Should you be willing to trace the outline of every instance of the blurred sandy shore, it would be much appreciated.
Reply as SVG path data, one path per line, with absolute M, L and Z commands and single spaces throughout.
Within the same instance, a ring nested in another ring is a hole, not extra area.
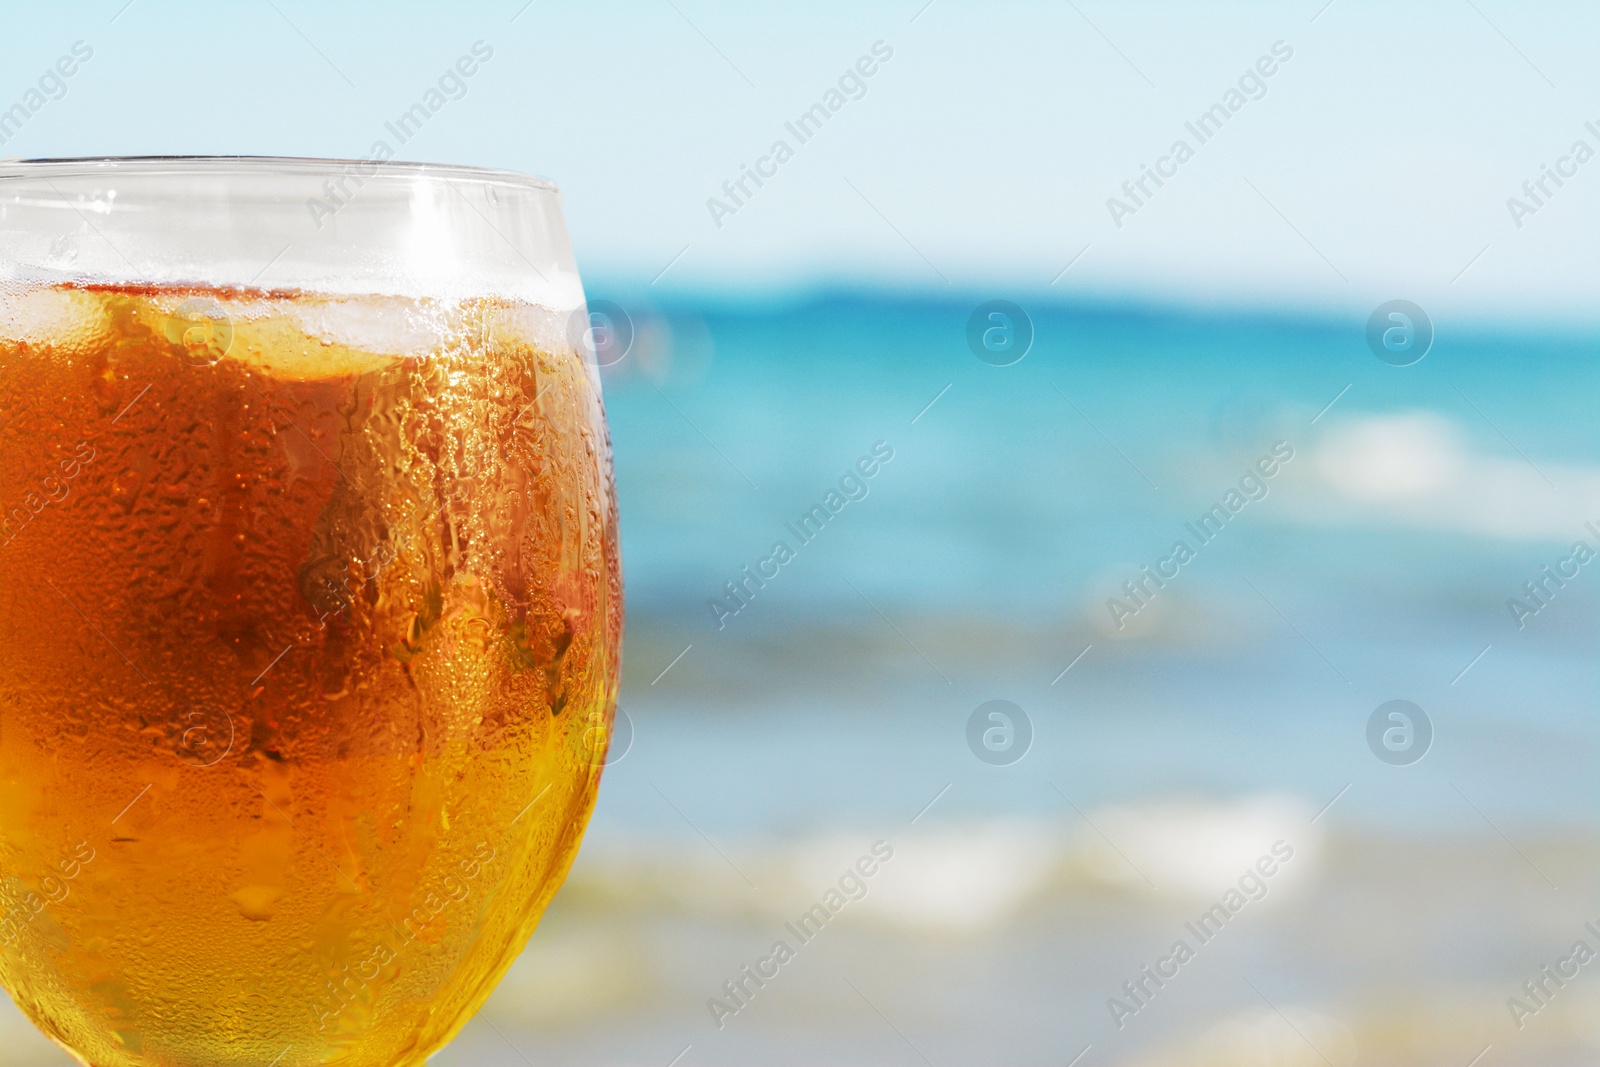
M 827 885 L 825 851 L 841 869 L 855 847 L 842 841 L 730 856 L 763 890 L 753 891 L 707 863 L 696 878 L 663 849 L 636 853 L 625 868 L 600 841 L 481 1021 L 437 1063 L 522 1063 L 507 1037 L 535 1063 L 665 1064 L 688 1045 L 682 1064 L 1066 1064 L 1088 1047 L 1079 1063 L 1211 1067 L 1466 1064 L 1488 1047 L 1482 1063 L 1591 1064 L 1600 1053 L 1600 979 L 1581 971 L 1518 1031 L 1505 1004 L 1524 982 L 1587 937 L 1584 900 L 1593 899 L 1600 852 L 1592 843 L 1519 832 L 1520 854 L 1495 833 L 1432 841 L 1361 838 L 1302 825 L 1296 856 L 1203 946 L 1186 925 L 1219 900 L 1269 837 L 1278 841 L 1305 812 L 1260 801 L 1220 808 L 1089 812 L 1125 855 L 1114 854 L 1094 832 L 1008 825 L 933 827 L 904 836 L 881 878 L 719 1031 L 705 1005 L 810 902 Z M 1118 1030 L 1106 1003 L 1181 937 L 1196 955 Z M 1160 889 L 1129 871 L 1131 859 Z

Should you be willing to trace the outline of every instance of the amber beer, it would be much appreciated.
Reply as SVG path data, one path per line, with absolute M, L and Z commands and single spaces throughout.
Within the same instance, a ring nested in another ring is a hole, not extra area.
M 502 298 L 432 300 L 254 289 L 73 284 L 0 286 L 0 967 L 16 1004 L 55 1040 L 93 1067 L 380 1066 L 421 1063 L 460 1027 L 517 955 L 572 861 L 596 792 L 616 689 L 622 608 L 609 452 L 594 374 L 542 309 Z

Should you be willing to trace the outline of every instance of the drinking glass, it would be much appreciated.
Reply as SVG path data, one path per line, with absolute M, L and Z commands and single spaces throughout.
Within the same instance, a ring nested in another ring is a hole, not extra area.
M 464 1025 L 522 948 L 573 860 L 597 793 L 616 698 L 622 611 L 616 511 L 607 433 L 582 292 L 554 186 L 516 173 L 415 164 L 256 158 L 138 158 L 0 163 L 0 929 L 0 980 L 23 1012 L 81 1062 L 99 1067 L 391 1067 L 421 1063 Z

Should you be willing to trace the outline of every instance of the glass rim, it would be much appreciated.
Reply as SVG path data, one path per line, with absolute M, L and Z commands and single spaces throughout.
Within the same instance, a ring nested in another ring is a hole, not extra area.
M 277 172 L 336 175 L 352 168 L 364 168 L 364 176 L 461 178 L 481 183 L 523 187 L 559 194 L 559 187 L 550 179 L 517 171 L 469 165 L 409 161 L 261 155 L 137 155 L 10 159 L 0 160 L 0 182 L 45 174 L 92 175 L 98 173 L 134 173 L 147 176 L 266 175 Z

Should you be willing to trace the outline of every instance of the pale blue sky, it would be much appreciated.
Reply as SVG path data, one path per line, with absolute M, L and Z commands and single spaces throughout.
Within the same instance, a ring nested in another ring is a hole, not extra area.
M 223 6 L 153 0 L 103 0 L 11 10 L 0 45 L 0 98 L 7 107 L 80 38 L 95 55 L 4 147 L 3 155 L 221 153 L 359 156 L 478 39 L 495 50 L 460 99 L 445 105 L 399 155 L 534 171 L 561 183 L 581 265 L 591 279 L 646 284 L 671 262 L 662 286 L 766 287 L 837 281 L 1024 294 L 1050 286 L 1062 294 L 1364 309 L 1395 296 L 1466 314 L 1592 317 L 1600 159 L 1588 164 L 1517 229 L 1505 201 L 1566 152 L 1600 110 L 1592 48 L 1600 18 L 1578 6 L 1481 0 L 1395 5 L 1366 0 L 1282 3 L 975 3 L 970 0 L 754 5 L 694 0 L 594 3 L 506 0 L 427 5 L 248 0 Z M 894 53 L 813 140 L 801 145 L 785 128 L 881 39 Z M 1294 53 L 1207 145 L 1184 128 L 1281 39 Z M 1105 201 L 1184 136 L 1196 155 L 1118 229 Z M 782 136 L 795 156 L 719 228 L 705 202 Z

